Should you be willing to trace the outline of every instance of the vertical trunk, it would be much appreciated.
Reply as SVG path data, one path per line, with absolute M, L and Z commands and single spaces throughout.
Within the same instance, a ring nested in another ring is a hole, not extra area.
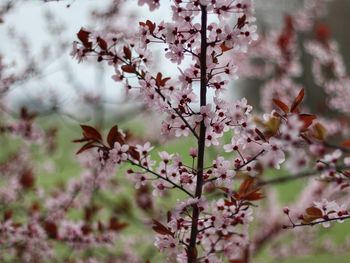
M 207 13 L 206 6 L 201 6 L 201 41 L 200 64 L 200 68 L 201 72 L 200 77 L 200 106 L 205 106 L 206 104 L 207 78 L 206 74 L 206 70 L 207 36 Z M 200 198 L 202 194 L 203 182 L 204 155 L 205 151 L 205 140 L 206 128 L 203 120 L 200 125 L 200 130 L 198 142 L 198 149 L 197 172 L 197 181 L 196 186 L 195 197 Z M 193 205 L 193 209 L 191 229 L 190 242 L 188 250 L 188 263 L 193 263 L 197 261 L 197 256 L 196 243 L 198 231 L 198 220 L 200 211 L 197 205 Z

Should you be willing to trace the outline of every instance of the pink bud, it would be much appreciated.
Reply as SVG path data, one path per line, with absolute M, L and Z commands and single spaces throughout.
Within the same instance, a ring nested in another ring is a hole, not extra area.
M 288 215 L 290 211 L 288 207 L 284 207 L 286 208 L 283 208 L 283 212 Z
M 198 156 L 198 152 L 197 148 L 191 148 L 189 151 L 190 156 L 192 156 L 194 158 Z

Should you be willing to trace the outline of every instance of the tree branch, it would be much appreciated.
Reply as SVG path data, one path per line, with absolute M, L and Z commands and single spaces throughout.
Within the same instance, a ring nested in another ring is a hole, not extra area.
M 207 79 L 206 71 L 207 63 L 206 59 L 207 51 L 207 13 L 206 6 L 201 5 L 201 40 L 200 63 L 200 106 L 206 106 Z M 203 119 L 200 124 L 200 130 L 198 142 L 198 148 L 197 171 L 197 179 L 196 186 L 195 197 L 200 198 L 202 194 L 203 182 L 203 173 L 204 161 L 205 145 L 206 129 L 205 124 Z M 197 258 L 196 243 L 198 232 L 198 227 L 199 209 L 197 204 L 193 204 L 193 208 L 190 239 L 188 250 L 188 263 L 193 263 L 197 262 Z

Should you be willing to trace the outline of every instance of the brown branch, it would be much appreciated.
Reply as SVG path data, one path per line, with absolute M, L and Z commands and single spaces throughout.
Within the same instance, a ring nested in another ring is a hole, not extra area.
M 200 106 L 206 106 L 207 79 L 206 71 L 207 63 L 206 59 L 207 47 L 207 13 L 206 6 L 201 5 L 201 40 L 200 63 Z M 200 130 L 198 142 L 197 176 L 195 197 L 200 198 L 202 194 L 203 184 L 204 183 L 203 176 L 204 161 L 206 129 L 205 124 L 203 119 L 200 124 Z M 197 262 L 197 258 L 196 243 L 198 232 L 198 227 L 199 209 L 197 204 L 194 204 L 193 207 L 190 240 L 188 248 L 188 263 L 193 263 Z
M 260 187 L 261 186 L 283 183 L 300 179 L 315 176 L 317 176 L 320 171 L 316 170 L 311 170 L 313 171 L 307 171 L 294 175 L 288 175 L 275 178 L 261 181 L 258 183 Z M 346 166 L 337 166 L 333 168 L 335 168 L 337 172 L 341 173 L 341 170 L 346 169 L 350 169 L 350 167 Z
M 350 215 L 346 215 L 348 216 L 342 216 L 334 218 L 326 219 L 319 221 L 311 222 L 307 223 L 303 223 L 288 225 L 284 225 L 283 228 L 293 228 L 305 226 L 312 226 L 324 223 L 333 221 L 340 220 L 350 219 Z

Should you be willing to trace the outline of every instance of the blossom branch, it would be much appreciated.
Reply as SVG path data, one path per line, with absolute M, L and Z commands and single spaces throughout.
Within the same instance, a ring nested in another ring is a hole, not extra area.
M 141 168 L 149 173 L 150 173 L 163 180 L 169 183 L 175 187 L 175 188 L 179 189 L 184 192 L 188 195 L 192 197 L 194 197 L 192 193 L 191 193 L 181 186 L 177 184 L 165 177 L 153 171 L 148 168 L 137 163 L 129 159 L 128 158 L 129 163 L 140 168 Z
M 349 219 L 350 219 L 350 215 L 345 215 L 347 216 L 342 216 L 331 218 L 329 218 L 318 221 L 303 223 L 293 223 L 291 220 L 292 224 L 290 225 L 283 225 L 282 227 L 286 229 L 287 228 L 293 228 L 305 226 L 312 226 L 329 222 L 334 221 Z

